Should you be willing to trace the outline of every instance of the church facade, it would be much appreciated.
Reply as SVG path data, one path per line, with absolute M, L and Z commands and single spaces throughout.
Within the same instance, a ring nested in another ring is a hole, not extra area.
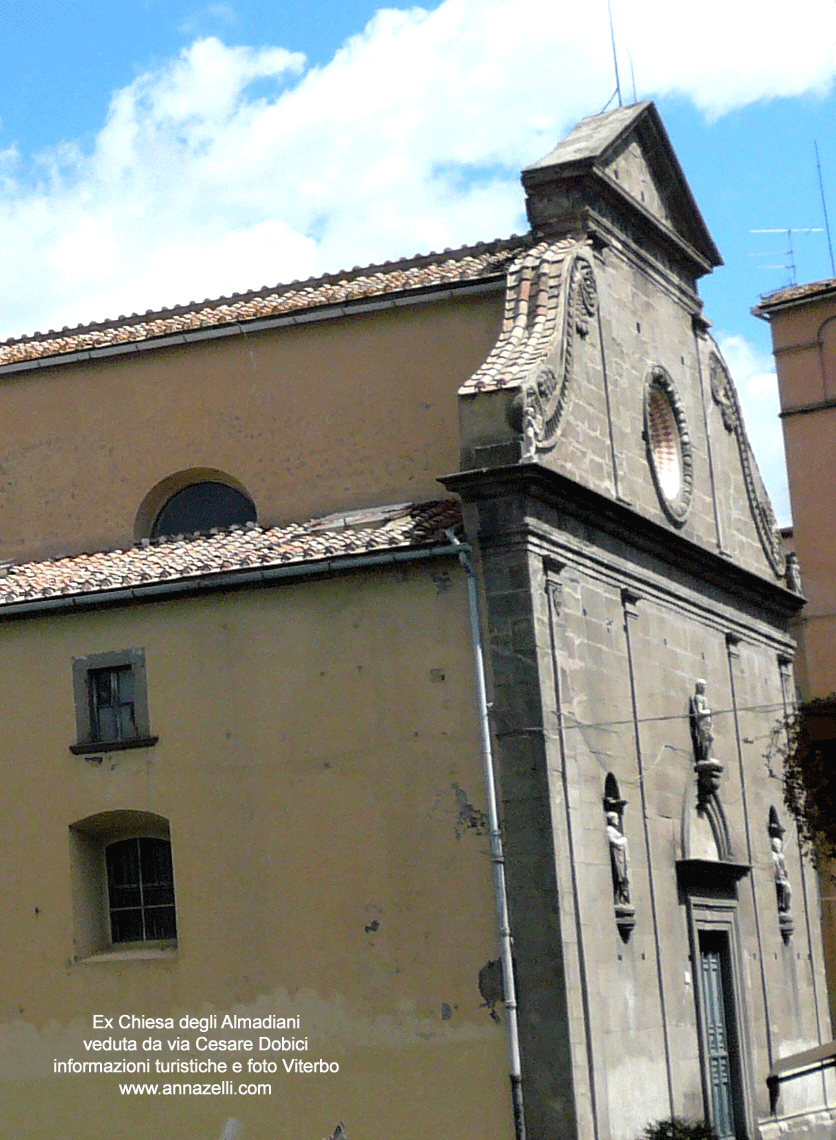
M 523 172 L 530 234 L 250 294 L 1 344 L 0 669 L 8 742 L 3 761 L 10 919 L 4 943 L 0 1062 L 8 1136 L 104 1140 L 119 1119 L 130 1136 L 415 1138 L 483 1135 L 501 1140 L 634 1140 L 653 1119 L 709 1118 L 723 1139 L 832 1135 L 836 1106 L 830 1074 L 813 1064 L 774 1077 L 779 1061 L 830 1040 L 816 888 L 781 802 L 779 725 L 793 698 L 791 621 L 801 605 L 748 440 L 733 383 L 704 317 L 695 282 L 720 261 L 654 107 L 643 103 L 586 120 L 548 156 Z M 134 1064 L 121 1070 L 82 1067 L 106 1059 Z

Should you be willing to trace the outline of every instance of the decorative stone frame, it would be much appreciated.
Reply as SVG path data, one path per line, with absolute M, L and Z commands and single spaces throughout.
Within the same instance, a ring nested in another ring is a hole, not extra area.
M 78 755 L 152 746 L 158 742 L 158 736 L 151 735 L 147 691 L 147 680 L 144 648 L 135 648 L 89 655 L 85 657 L 73 658 L 73 689 L 77 735 L 77 743 L 70 745 L 70 751 Z M 91 673 L 96 670 L 124 667 L 131 667 L 134 683 L 134 718 L 137 730 L 137 737 L 123 740 L 94 740 L 94 727 L 92 721 L 90 699 Z
M 684 407 L 672 378 L 662 366 L 656 365 L 650 369 L 644 386 L 644 439 L 646 444 L 648 461 L 659 501 L 667 518 L 676 526 L 683 526 L 690 508 L 693 488 L 693 455 Z M 672 459 L 663 453 L 663 447 L 671 442 L 674 446 L 678 485 L 674 494 L 665 486 L 668 475 L 662 466 Z M 667 418 L 668 439 L 660 438 L 660 426 L 653 407 L 659 408 L 662 400 L 661 414 Z

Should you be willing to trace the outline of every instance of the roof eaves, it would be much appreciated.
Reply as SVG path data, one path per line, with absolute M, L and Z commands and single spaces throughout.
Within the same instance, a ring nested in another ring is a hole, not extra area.
M 461 551 L 469 552 L 470 545 L 445 541 L 430 545 L 394 547 L 371 553 L 357 552 L 268 566 L 262 569 L 241 568 L 215 573 L 177 577 L 170 580 L 135 584 L 129 587 L 114 587 L 17 599 L 0 604 L 0 621 L 53 614 L 65 614 L 85 609 L 95 609 L 219 591 L 269 585 L 284 580 L 302 580 L 437 558 L 458 558 Z
M 454 552 L 446 533 L 461 523 L 460 507 L 455 500 L 445 499 L 425 503 L 378 506 L 265 530 L 253 524 L 198 534 L 141 541 L 129 549 L 90 553 L 18 565 L 4 563 L 0 581 L 0 616 L 141 600 L 146 598 L 262 583 L 285 577 L 318 575 Z
M 800 285 L 787 286 L 762 295 L 759 301 L 751 310 L 752 314 L 766 320 L 772 312 L 802 304 L 825 299 L 836 295 L 836 278 L 832 278 Z
M 0 368 L 8 368 L 29 360 L 77 361 L 116 351 L 133 352 L 139 345 L 185 343 L 197 333 L 224 335 L 220 330 L 252 329 L 266 320 L 329 310 L 330 315 L 340 315 L 341 306 L 359 313 L 361 304 L 372 304 L 385 298 L 431 296 L 439 292 L 504 278 L 506 264 L 530 239 L 526 236 L 515 236 L 377 264 L 226 297 L 94 323 L 13 338 L 0 344 Z M 430 271 L 427 275 L 415 274 L 422 269 Z

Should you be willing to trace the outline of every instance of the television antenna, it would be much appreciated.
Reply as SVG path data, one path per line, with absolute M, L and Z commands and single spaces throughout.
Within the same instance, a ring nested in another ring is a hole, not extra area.
M 796 228 L 792 227 L 779 227 L 777 228 L 767 228 L 753 229 L 748 232 L 755 234 L 768 233 L 781 233 L 787 235 L 788 248 L 783 254 L 790 259 L 788 263 L 777 265 L 763 265 L 758 268 L 772 270 L 776 269 L 787 270 L 791 273 L 791 285 L 797 284 L 797 271 L 793 241 L 793 234 L 807 234 L 824 232 L 821 227 Z M 748 255 L 756 257 L 775 256 L 771 253 L 754 253 Z
M 836 278 L 836 263 L 834 259 L 833 247 L 831 239 L 830 228 L 826 204 L 822 174 L 817 140 L 814 140 L 814 145 L 819 185 L 827 239 L 831 265 L 832 274 Z
M 620 83 L 615 39 L 611 4 L 611 0 L 607 0 L 607 5 L 609 21 L 612 49 L 616 88 L 616 93 L 618 97 L 618 106 L 622 107 L 622 99 Z

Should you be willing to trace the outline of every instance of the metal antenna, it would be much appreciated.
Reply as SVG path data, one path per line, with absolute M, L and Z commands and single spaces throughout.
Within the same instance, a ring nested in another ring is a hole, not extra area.
M 814 140 L 814 144 L 820 192 L 824 217 L 827 240 L 831 264 L 832 276 L 836 278 L 836 263 L 834 263 L 834 256 L 827 211 L 823 183 L 817 140 Z
M 774 228 L 752 229 L 749 233 L 786 233 L 789 247 L 784 256 L 789 257 L 789 264 L 764 266 L 759 267 L 766 269 L 780 269 L 789 270 L 791 274 L 791 285 L 797 284 L 797 273 L 792 238 L 792 234 L 800 234 L 819 233 L 823 232 L 822 227 L 806 228 Z M 750 256 L 772 256 L 772 254 L 750 254 Z
M 611 37 L 613 60 L 618 101 L 619 107 L 622 107 L 622 101 L 618 68 L 616 48 L 612 15 L 611 0 L 607 0 L 607 4 Z
M 633 98 L 634 105 L 637 101 L 637 99 L 634 68 L 632 56 L 628 46 L 627 51 L 630 65 Z M 834 276 L 836 276 L 836 271 L 834 271 Z
M 607 111 L 611 103 L 618 93 L 618 89 L 616 88 L 611 95 L 604 106 L 599 114 L 602 114 Z

